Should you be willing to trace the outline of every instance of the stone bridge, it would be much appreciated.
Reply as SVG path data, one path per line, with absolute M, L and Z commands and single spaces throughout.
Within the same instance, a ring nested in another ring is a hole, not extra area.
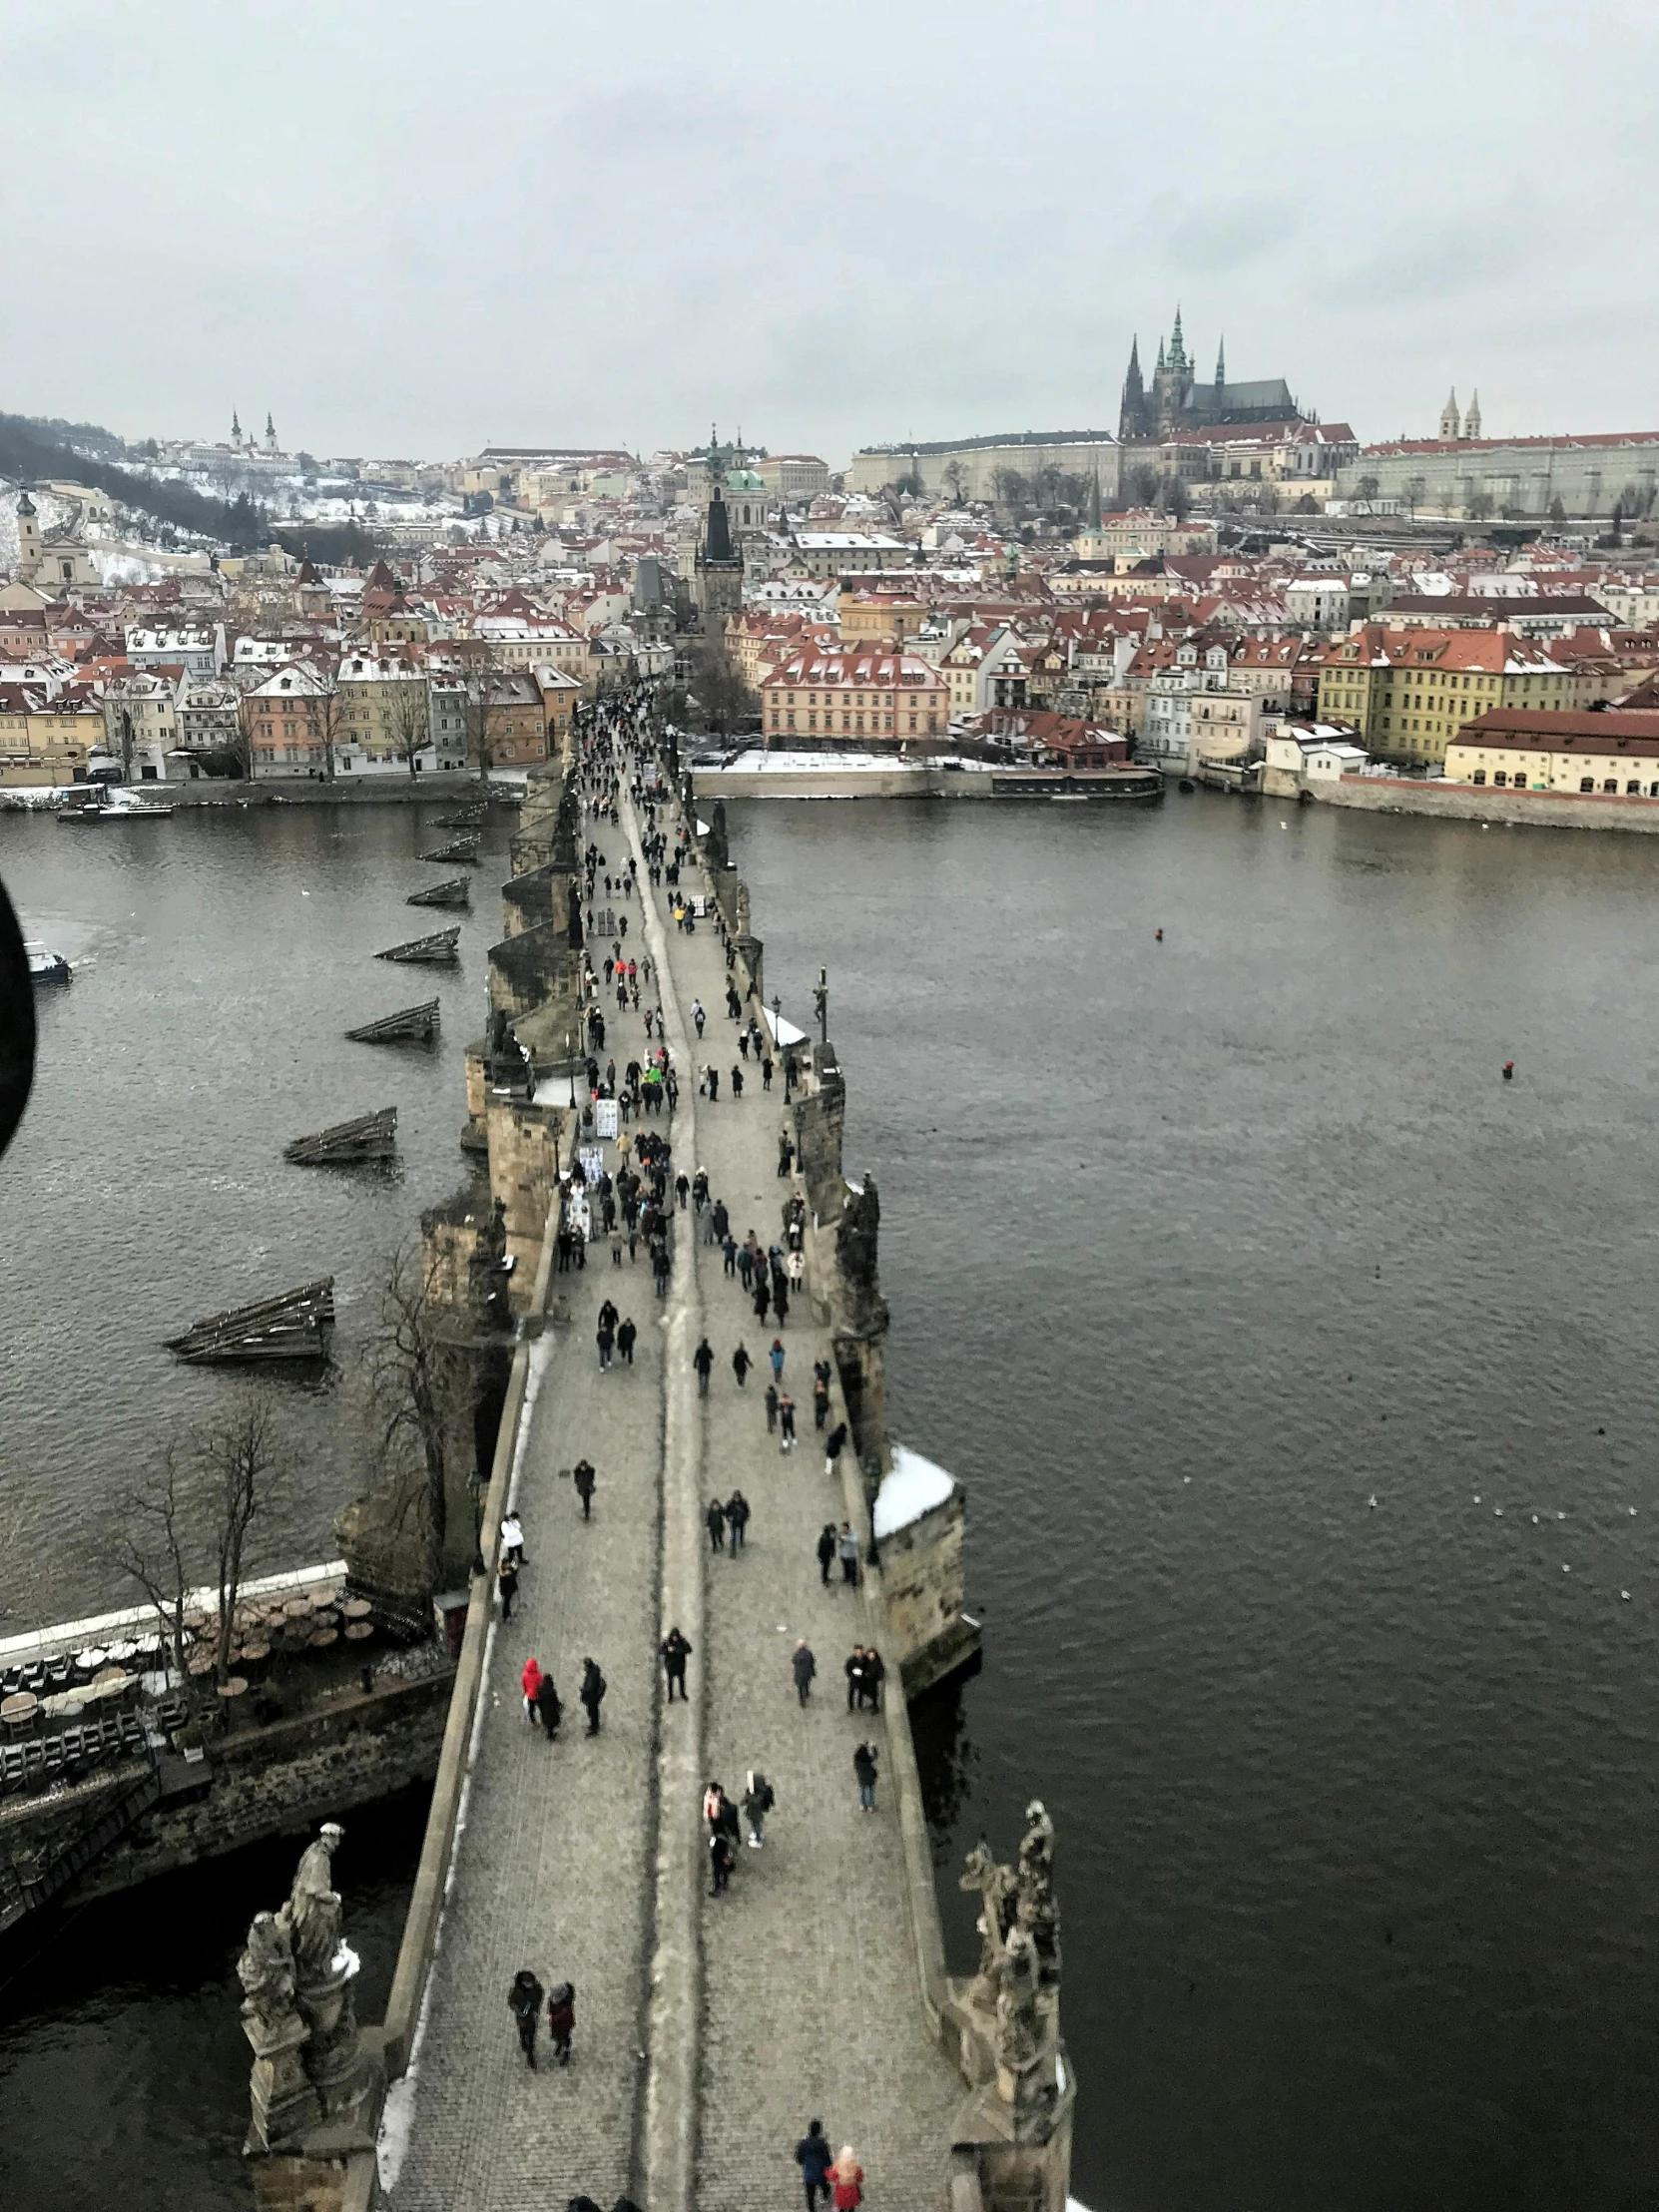
M 511 1620 L 492 1603 L 494 1572 L 474 1577 L 427 1841 L 384 2031 L 377 2179 L 394 2212 L 477 2212 L 625 2198 L 654 2212 L 749 2212 L 801 2201 L 795 2146 L 813 2117 L 857 2154 L 872 2206 L 1064 2212 L 1073 2096 L 1057 2026 L 1058 1944 L 1040 1820 L 1032 1868 L 989 1870 L 983 1975 L 948 1980 L 905 1698 L 976 1647 L 961 1608 L 962 1502 L 953 1485 L 892 1474 L 881 1380 L 885 1316 L 874 1278 L 875 1201 L 841 1176 L 841 1078 L 825 1046 L 779 1052 L 770 1090 L 726 1010 L 729 971 L 748 1021 L 766 1018 L 760 945 L 720 849 L 681 870 L 710 909 L 687 934 L 646 881 L 639 819 L 583 821 L 615 875 L 633 848 L 643 894 L 623 901 L 627 954 L 645 958 L 680 1082 L 677 1108 L 639 1124 L 672 1140 L 674 1172 L 704 1169 L 737 1237 L 771 1245 L 797 1192 L 811 1204 L 805 1295 L 763 1326 L 694 1209 L 674 1214 L 673 1271 L 660 1298 L 645 1259 L 596 1235 L 580 1271 L 555 1272 L 558 1174 L 571 1164 L 571 1081 L 550 1065 L 592 1002 L 608 1023 L 600 1059 L 645 1057 L 641 1016 L 583 992 L 567 900 L 577 867 L 571 798 L 552 778 L 526 810 L 517 856 L 536 880 L 508 893 L 512 976 L 540 974 L 556 996 L 516 1025 L 535 1058 L 526 1084 L 498 1086 L 485 1046 L 469 1064 L 470 1125 L 487 1142 L 521 1327 L 483 1519 L 486 1564 L 505 1509 L 521 1517 L 527 1553 Z M 527 1965 L 545 1986 L 573 1982 L 577 2023 L 570 2065 L 527 2070 L 507 2004 L 509 1983 Z M 702 1793 L 711 1780 L 739 1799 L 754 1771 L 777 1793 L 761 1849 L 741 1848 L 727 1894 L 712 1896 Z M 880 1648 L 888 1666 L 880 1714 L 849 1710 L 843 1663 L 856 1642 Z M 565 1711 L 556 1741 L 527 1722 L 518 1684 L 531 1655 L 553 1676 Z M 595 1318 L 607 1298 L 638 1327 L 633 1359 L 600 1371 Z M 753 1514 L 737 1554 L 712 1547 L 704 1509 L 741 1487 Z M 797 1412 L 797 1447 L 786 1452 L 764 1404 L 774 1336 Z M 832 1372 L 829 1428 L 846 1418 L 854 1438 L 831 1471 L 812 1414 L 817 1362 Z M 820 1573 L 820 1532 L 844 1521 L 859 1535 L 858 1583 Z M 667 1702 L 658 1644 L 676 1625 L 691 1642 L 687 1699 Z M 589 1736 L 577 1693 L 590 1656 L 608 1682 L 599 1734 Z M 339 2202 L 374 2199 L 362 2152 L 336 2163 Z M 852 1755 L 867 1743 L 879 1760 L 873 1816 L 860 1808 Z M 467 1216 L 452 1208 L 427 1219 L 428 1246 L 459 1250 Z M 818 1661 L 810 1698 L 798 1698 L 791 1658 L 804 1638 Z M 598 1471 L 589 1518 L 570 1478 L 582 1458 Z M 693 1363 L 705 1337 L 716 1355 L 706 1397 Z M 322 2203 L 280 2190 L 275 2171 L 262 2192 L 269 2203 Z M 721 1070 L 718 1099 L 699 1094 L 704 1064 Z M 740 1387 L 732 1357 L 741 1342 L 755 1364 Z

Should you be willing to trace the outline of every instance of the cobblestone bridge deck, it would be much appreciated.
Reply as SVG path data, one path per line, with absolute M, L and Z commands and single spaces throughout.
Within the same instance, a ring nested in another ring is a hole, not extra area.
M 447 1904 L 387 2175 L 394 2212 L 497 2212 L 628 2194 L 651 2212 L 753 2212 L 803 2201 L 792 2148 L 813 2115 L 857 2150 L 875 2212 L 941 2208 L 959 2077 L 928 2035 L 883 1719 L 847 1713 L 842 1660 L 870 1631 L 861 1594 L 821 1582 L 815 1540 L 845 1508 L 812 1428 L 812 1368 L 830 1349 L 805 1299 L 790 1307 L 785 1380 L 800 1407 L 801 1444 L 788 1456 L 768 1433 L 763 1400 L 771 1339 L 690 1212 L 678 1217 L 670 1296 L 657 1300 L 644 1254 L 617 1269 L 600 1243 L 582 1272 L 554 1279 L 571 1319 L 536 1344 L 513 1488 L 528 1547 L 515 1618 L 492 1626 Z M 683 1084 L 669 1134 L 677 1171 L 705 1167 L 741 1241 L 751 1227 L 770 1244 L 793 1185 L 777 1176 L 782 1080 L 767 1095 L 751 1062 L 743 1100 L 729 1099 L 737 1032 L 725 1013 L 725 953 L 713 928 L 682 935 L 653 907 L 630 906 L 629 951 L 643 934 L 659 971 L 669 1040 Z M 762 1851 L 742 1850 L 728 1895 L 711 1898 L 700 1799 L 707 1778 L 739 1796 L 750 1767 L 764 1771 L 778 1794 Z M 571 2066 L 526 2070 L 505 1999 L 514 1972 L 528 1963 L 543 1982 L 574 1981 L 578 2022 Z M 517 1680 L 529 1654 L 554 1673 L 566 1719 L 551 1747 L 523 1718 Z M 712 1553 L 701 1509 L 741 1485 L 754 1512 L 737 1557 Z M 594 1316 L 607 1295 L 640 1327 L 635 1361 L 599 1373 Z M 693 1641 L 689 1704 L 665 1705 L 657 1642 L 676 1621 Z M 884 1753 L 875 1818 L 860 1814 L 851 1752 L 866 1737 Z M 590 1740 L 575 1694 L 589 1653 L 608 1679 L 601 1734 Z M 809 1639 L 821 1670 L 810 1705 L 799 1706 L 789 1662 L 799 1635 Z M 621 1064 L 645 1043 L 642 1022 L 611 1006 L 607 1047 Z M 567 1470 L 585 1455 L 599 1472 L 591 1523 L 584 1524 Z M 705 1334 L 717 1355 L 709 1397 L 700 1400 L 690 1357 Z M 698 1098 L 693 1068 L 710 1059 L 723 1070 L 719 1101 Z M 741 1339 L 757 1364 L 740 1390 L 730 1361 Z M 616 864 L 626 833 L 591 830 Z M 694 998 L 709 1011 L 701 1048 L 691 1023 Z

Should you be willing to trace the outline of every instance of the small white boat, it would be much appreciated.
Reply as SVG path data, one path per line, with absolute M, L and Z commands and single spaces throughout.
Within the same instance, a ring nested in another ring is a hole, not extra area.
M 31 980 L 36 986 L 67 984 L 72 978 L 73 971 L 70 963 L 62 954 L 52 951 L 40 941 L 25 941 L 25 951 Z

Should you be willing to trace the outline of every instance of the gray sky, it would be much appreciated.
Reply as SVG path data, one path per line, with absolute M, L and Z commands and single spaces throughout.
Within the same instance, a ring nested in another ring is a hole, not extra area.
M 145 7 L 12 0 L 6 12 L 3 408 L 104 421 L 125 434 L 225 435 L 233 409 L 313 452 L 450 457 L 493 441 L 688 445 L 715 420 L 777 450 L 818 450 L 835 466 L 860 442 L 1028 428 L 1113 427 L 1131 332 L 1147 364 L 1178 299 L 1203 374 L 1224 329 L 1231 376 L 1286 375 L 1303 403 L 1371 438 L 1431 434 L 1448 384 L 1479 388 L 1487 432 L 1659 428 L 1649 240 L 1659 8 L 1612 0 L 1586 18 L 1542 0 L 1249 7 L 1188 0 L 841 0 L 839 5 L 489 0 L 471 5 L 153 0 Z

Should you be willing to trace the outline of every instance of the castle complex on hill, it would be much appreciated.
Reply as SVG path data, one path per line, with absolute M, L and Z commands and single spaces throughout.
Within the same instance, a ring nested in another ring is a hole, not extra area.
M 1160 339 L 1155 369 L 1148 389 L 1139 361 L 1137 337 L 1133 342 L 1123 389 L 1119 434 L 1122 443 L 1164 442 L 1180 432 L 1237 424 L 1300 424 L 1306 420 L 1283 377 L 1230 383 L 1227 377 L 1224 344 L 1219 345 L 1214 382 L 1200 382 L 1186 350 L 1179 306 L 1169 340 Z

